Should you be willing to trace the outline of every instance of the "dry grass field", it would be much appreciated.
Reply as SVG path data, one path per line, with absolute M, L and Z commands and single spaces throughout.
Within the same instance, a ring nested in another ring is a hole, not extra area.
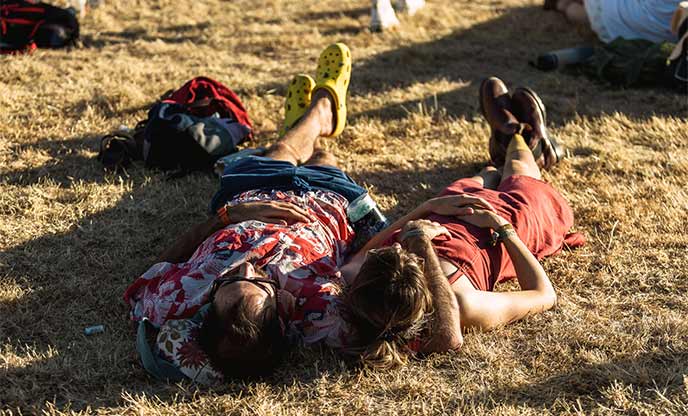
M 688 99 L 665 91 L 610 89 L 576 76 L 535 71 L 526 62 L 537 52 L 581 44 L 584 39 L 558 15 L 542 11 L 538 0 L 430 0 L 427 8 L 396 31 L 377 35 L 368 32 L 368 0 L 285 1 L 277 0 L 112 0 L 87 15 L 82 25 L 83 47 L 69 51 L 40 51 L 30 56 L 0 57 L 0 404 L 6 415 L 45 413 L 150 414 L 468 414 L 529 415 L 552 414 L 688 415 Z M 544 176 L 569 199 L 577 216 L 576 229 L 588 236 L 588 246 L 543 261 L 561 299 L 557 309 L 489 333 L 469 333 L 460 354 L 435 356 L 392 372 L 365 372 L 349 367 L 329 350 L 295 351 L 272 378 L 258 383 L 233 383 L 210 392 L 189 384 L 169 385 L 152 380 L 139 365 L 122 292 L 182 230 L 202 219 L 218 180 L 197 174 L 173 181 L 137 165 L 122 175 L 105 174 L 96 158 L 99 137 L 123 124 L 133 126 L 160 94 L 199 74 L 214 77 L 239 92 L 254 121 L 259 145 L 274 141 L 281 119 L 285 84 L 295 72 L 313 72 L 320 49 L 336 40 L 348 43 L 354 57 L 349 124 L 342 137 L 327 142 L 350 174 L 369 188 L 392 219 L 438 191 L 452 179 L 472 173 L 486 161 L 488 127 L 477 109 L 477 89 L 481 78 L 497 74 L 511 86 L 528 85 L 539 91 L 548 107 L 552 131 L 567 147 L 571 157 Z M 83 327 L 104 323 L 107 332 L 86 338 Z

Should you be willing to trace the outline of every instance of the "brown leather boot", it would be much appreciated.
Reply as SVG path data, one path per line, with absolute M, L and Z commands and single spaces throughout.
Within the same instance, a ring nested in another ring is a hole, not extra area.
M 524 129 L 523 136 L 530 148 L 537 163 L 540 168 L 549 169 L 561 160 L 564 156 L 564 152 L 561 146 L 553 139 L 549 135 L 546 128 L 546 109 L 541 99 L 533 90 L 523 87 L 519 87 L 514 90 L 512 97 L 512 103 L 513 113 L 520 122 L 527 124 L 530 128 Z
M 505 160 L 506 149 L 510 140 L 520 129 L 519 122 L 512 112 L 512 105 L 508 89 L 504 83 L 499 79 L 495 77 L 486 78 L 481 84 L 479 101 L 481 110 L 491 129 L 491 134 L 489 142 L 489 151 L 492 164 L 498 167 L 503 165 Z

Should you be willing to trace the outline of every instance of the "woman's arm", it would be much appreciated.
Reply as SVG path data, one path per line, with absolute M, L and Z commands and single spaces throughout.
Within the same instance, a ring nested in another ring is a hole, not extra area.
M 343 279 L 348 285 L 352 284 L 360 269 L 365 259 L 366 253 L 370 250 L 379 247 L 397 231 L 410 221 L 422 218 L 428 214 L 427 208 L 425 204 L 421 204 L 409 213 L 403 216 L 371 238 L 358 252 L 347 259 L 346 263 L 340 269 Z
M 409 223 L 405 228 L 400 238 L 404 247 L 410 252 L 424 259 L 424 275 L 432 297 L 433 313 L 429 323 L 429 337 L 422 347 L 422 352 L 428 353 L 435 352 L 440 352 L 459 349 L 464 341 L 461 331 L 461 316 L 458 302 L 444 273 L 441 268 L 439 260 L 431 242 L 434 236 L 448 232 L 437 223 L 421 220 Z
M 457 296 L 461 309 L 464 326 L 474 326 L 487 329 L 503 325 L 521 319 L 530 314 L 538 313 L 552 308 L 556 303 L 557 297 L 550 280 L 539 262 L 520 239 L 516 233 L 512 231 L 501 241 L 513 264 L 519 284 L 522 290 L 515 292 L 488 292 L 475 290 L 471 287 L 458 292 Z M 509 223 L 505 219 L 492 212 L 477 209 L 475 214 L 459 217 L 463 220 L 478 226 L 499 229 Z
M 441 268 L 436 254 L 429 239 L 425 237 L 409 237 L 407 247 L 408 251 L 418 255 L 425 259 L 424 273 L 433 301 L 433 313 L 429 323 L 429 337 L 422 347 L 422 352 L 428 353 L 433 352 L 440 352 L 459 349 L 464 341 L 461 331 L 461 318 L 458 302 L 452 291 L 447 279 Z
M 421 204 L 409 213 L 403 216 L 371 238 L 354 256 L 354 258 L 364 256 L 371 249 L 378 248 L 398 230 L 410 221 L 422 218 L 429 214 L 429 212 L 425 204 Z

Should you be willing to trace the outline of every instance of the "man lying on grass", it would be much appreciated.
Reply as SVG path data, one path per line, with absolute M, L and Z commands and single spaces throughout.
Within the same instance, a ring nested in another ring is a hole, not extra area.
M 485 168 L 474 177 L 458 180 L 447 187 L 439 197 L 429 200 L 376 236 L 342 270 L 347 286 L 345 302 L 349 322 L 355 335 L 350 349 L 359 354 L 364 364 L 374 367 L 386 368 L 404 363 L 409 355 L 454 350 L 462 346 L 464 328 L 493 328 L 551 308 L 556 304 L 557 297 L 550 281 L 537 259 L 559 252 L 564 244 L 575 246 L 584 243 L 581 235 L 567 234 L 573 223 L 573 213 L 558 191 L 542 181 L 538 165 L 551 168 L 563 155 L 545 129 L 545 107 L 533 90 L 518 87 L 511 96 L 501 80 L 490 78 L 481 85 L 480 98 L 482 110 L 492 129 L 489 148 L 493 165 Z M 493 292 L 495 284 L 516 277 L 522 290 L 513 292 Z
M 305 75 L 296 76 L 287 90 L 285 126 L 282 137 L 262 157 L 252 156 L 237 161 L 225 167 L 221 188 L 211 204 L 218 215 L 193 228 L 160 256 L 159 261 L 129 287 L 124 296 L 132 308 L 132 318 L 137 321 L 145 318 L 161 329 L 157 342 L 159 353 L 174 364 L 184 375 L 204 384 L 211 384 L 229 376 L 254 376 L 270 372 L 286 350 L 289 336 L 295 333 L 307 344 L 321 341 L 336 348 L 342 345 L 344 330 L 335 305 L 339 289 L 339 269 L 355 234 L 347 219 L 347 204 L 367 192 L 336 167 L 336 157 L 320 147 L 319 136 L 339 136 L 346 122 L 345 100 L 351 72 L 350 50 L 344 44 L 334 44 L 325 49 L 320 56 L 315 80 Z M 179 322 L 193 316 L 207 304 L 211 304 L 197 326 Z

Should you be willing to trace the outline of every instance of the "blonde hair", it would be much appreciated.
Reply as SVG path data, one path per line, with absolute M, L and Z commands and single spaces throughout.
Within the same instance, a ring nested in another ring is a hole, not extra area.
M 349 348 L 350 352 L 359 355 L 364 366 L 380 369 L 392 368 L 406 363 L 409 355 L 409 343 L 417 338 L 424 326 L 427 314 L 431 313 L 431 296 L 424 277 L 422 260 L 415 255 L 392 248 L 383 248 L 369 253 L 357 276 L 345 296 L 346 318 L 355 331 L 356 343 Z

